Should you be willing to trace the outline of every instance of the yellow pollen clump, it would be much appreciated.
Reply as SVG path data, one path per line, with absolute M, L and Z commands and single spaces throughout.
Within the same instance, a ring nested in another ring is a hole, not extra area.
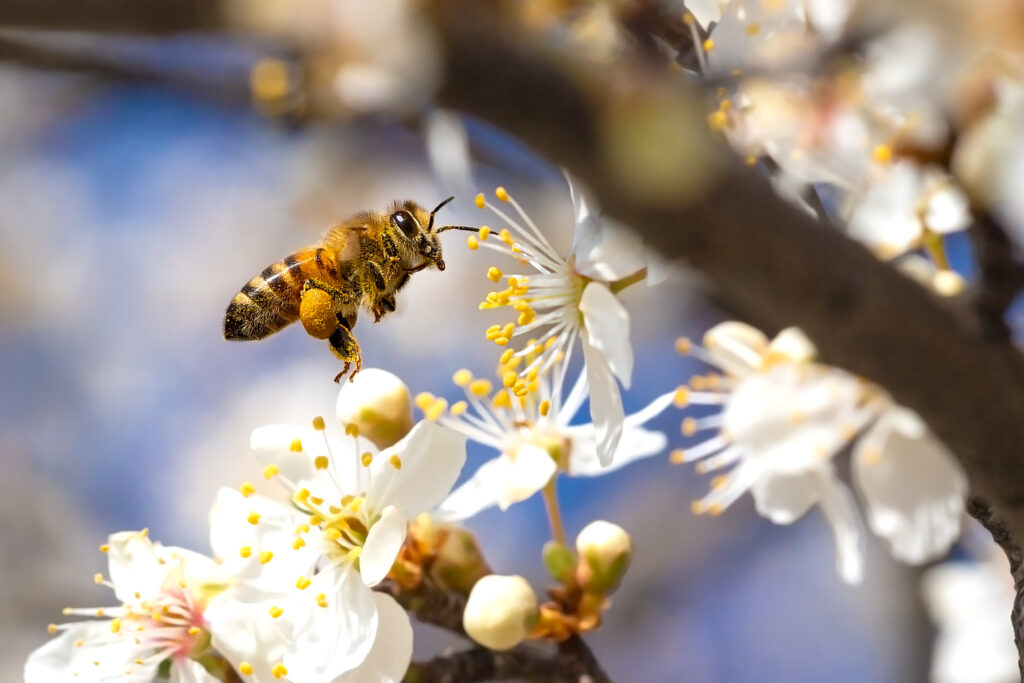
M 49 634 L 53 634 L 57 633 L 58 629 L 58 625 L 52 623 L 47 626 L 47 630 Z
M 488 396 L 491 392 L 493 387 L 490 381 L 483 379 L 479 379 L 473 381 L 469 386 L 470 392 L 479 397 L 483 397 Z
M 686 456 L 684 449 L 674 449 L 669 456 L 670 463 L 676 465 L 682 464 L 685 462 Z
M 96 573 L 93 578 L 94 582 L 97 584 L 102 584 L 104 580 L 103 575 L 100 573 Z
M 503 275 L 502 271 L 495 267 L 492 266 L 488 268 L 487 274 L 487 278 L 494 282 L 499 282 Z
M 503 186 L 500 186 L 495 189 L 495 195 L 500 201 L 507 202 L 511 199 L 510 198 L 506 190 Z
M 304 590 L 310 586 L 311 582 L 308 578 L 303 576 L 299 576 L 296 582 L 296 587 L 300 590 Z
M 542 416 L 547 416 L 550 411 L 550 401 L 545 400 L 541 402 L 539 407 L 539 411 Z
M 241 557 L 247 559 L 251 556 L 252 550 L 250 546 L 244 546 L 240 548 L 239 553 Z
M 239 672 L 245 675 L 251 675 L 254 669 L 250 663 L 246 661 L 242 661 L 239 665 Z
M 487 240 L 491 233 L 491 228 L 485 225 L 480 228 L 478 232 L 478 237 L 481 242 Z
M 291 442 L 288 449 L 292 452 L 301 452 L 303 449 L 301 439 L 295 437 Z
M 264 550 L 259 553 L 259 562 L 264 565 L 270 562 L 273 557 L 273 552 L 268 550 Z
M 713 39 L 709 38 L 703 42 L 703 47 L 705 51 L 710 51 L 714 49 L 715 43 Z
M 314 429 L 321 431 L 325 430 L 325 422 L 323 416 L 315 416 L 312 421 L 312 425 Z
M 467 386 L 473 379 L 472 373 L 467 369 L 463 368 L 455 372 L 452 379 L 453 383 L 461 387 Z
M 249 482 L 243 482 L 240 487 L 240 491 L 243 497 L 248 497 L 255 493 L 255 489 L 253 484 Z
M 469 235 L 466 240 L 467 246 L 470 250 L 477 250 L 479 247 L 479 242 L 477 237 L 473 235 Z
M 428 409 L 424 411 L 426 419 L 432 421 L 436 421 L 442 416 L 448 405 L 447 400 L 443 398 L 437 398 Z
M 364 452 L 361 456 L 360 461 L 364 467 L 369 467 L 373 460 L 373 455 L 369 452 Z
M 110 629 L 112 633 L 119 633 L 120 629 L 122 623 L 120 618 L 113 618 L 110 623 Z
M 688 388 L 680 386 L 676 391 L 674 395 L 674 405 L 679 408 L 685 407 L 688 404 L 689 396 Z
M 279 467 L 275 464 L 272 463 L 267 465 L 264 469 L 263 475 L 265 479 L 269 480 L 280 473 Z
M 687 418 L 683 420 L 681 427 L 681 431 L 683 435 L 689 437 L 694 435 L 698 429 L 697 421 L 693 418 Z
M 99 547 L 100 552 L 104 553 L 108 553 L 110 549 L 109 545 L 105 544 L 104 544 L 100 546 Z
M 402 466 L 402 462 L 400 458 L 397 454 L 393 454 L 389 459 L 389 463 L 397 470 L 400 470 Z
M 329 465 L 329 458 L 325 455 L 320 455 L 315 458 L 314 462 L 316 470 L 326 470 Z
M 306 545 L 306 542 L 300 537 L 296 537 L 292 542 L 292 546 L 293 550 L 298 550 Z
M 893 157 L 893 152 L 890 146 L 883 144 L 879 144 L 874 147 L 872 151 L 872 158 L 876 163 L 885 164 L 891 162 Z
M 681 337 L 676 340 L 675 345 L 675 349 L 679 355 L 685 355 L 689 353 L 692 347 L 692 342 L 687 337 Z
M 485 198 L 483 192 L 476 195 L 474 202 L 476 206 L 481 209 L 485 208 L 486 203 Z
M 269 611 L 270 616 L 275 619 L 280 617 L 283 613 L 283 609 L 278 606 L 272 606 Z
M 317 605 L 323 608 L 327 608 L 327 603 L 326 596 L 323 592 L 317 595 L 316 600 Z
M 253 511 L 248 514 L 247 519 L 248 522 L 253 525 L 258 525 L 261 515 L 257 512 Z
M 458 416 L 462 414 L 466 411 L 468 406 L 465 401 L 459 401 L 452 405 L 450 411 L 453 416 Z

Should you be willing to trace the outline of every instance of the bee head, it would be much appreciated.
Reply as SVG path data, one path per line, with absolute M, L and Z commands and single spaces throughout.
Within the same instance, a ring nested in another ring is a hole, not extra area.
M 399 206 L 390 216 L 390 222 L 409 242 L 420 261 L 419 265 L 406 269 L 411 273 L 432 265 L 441 271 L 446 270 L 439 234 L 445 230 L 454 229 L 474 231 L 477 229 L 461 226 L 445 226 L 434 230 L 434 217 L 439 210 L 455 198 L 449 197 L 432 210 L 428 212 L 413 201 L 408 201 Z

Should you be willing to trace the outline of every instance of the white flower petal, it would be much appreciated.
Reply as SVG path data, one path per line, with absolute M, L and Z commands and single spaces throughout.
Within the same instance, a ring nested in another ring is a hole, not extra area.
M 413 642 L 413 632 L 409 618 L 404 609 L 390 596 L 374 592 L 373 596 L 379 617 L 377 630 L 371 650 L 360 666 L 337 679 L 332 683 L 401 683 L 406 673 L 412 656 Z
M 674 391 L 659 397 L 638 412 L 626 417 L 624 421 L 624 430 L 611 462 L 607 467 L 603 467 L 597 457 L 596 447 L 592 425 L 579 425 L 565 428 L 566 433 L 572 437 L 572 450 L 569 463 L 568 473 L 573 476 L 595 476 L 614 471 L 634 461 L 654 455 L 665 449 L 668 439 L 663 433 L 644 429 L 640 426 L 657 416 L 673 403 Z
M 288 602 L 282 603 L 279 595 L 273 599 L 267 599 L 242 602 L 235 600 L 217 602 L 207 608 L 204 615 L 210 630 L 213 647 L 237 670 L 242 662 L 248 662 L 253 668 L 252 681 L 273 681 L 272 666 L 283 661 L 287 652 L 292 626 L 293 613 Z M 280 619 L 270 619 L 268 612 L 272 606 L 282 606 L 285 611 Z M 312 601 L 311 596 L 302 594 L 307 601 Z
M 371 487 L 367 494 L 367 502 L 376 510 L 393 504 L 400 507 L 408 520 L 420 513 L 431 509 L 447 496 L 458 477 L 465 462 L 465 436 L 433 422 L 424 420 L 415 425 L 410 433 L 392 448 L 384 450 L 374 461 Z M 395 467 L 391 460 L 393 453 L 400 459 L 399 467 Z
M 896 406 L 882 416 L 857 445 L 853 457 L 853 479 L 866 503 L 868 524 L 875 533 L 889 541 L 894 557 L 908 563 L 919 564 L 945 554 L 959 535 L 963 518 L 967 485 L 966 476 L 950 452 L 933 436 L 914 412 Z
M 108 543 L 109 549 L 107 553 L 109 566 L 109 575 L 118 599 L 123 603 L 151 599 L 160 594 L 166 571 L 160 562 L 160 558 L 153 543 L 148 536 L 136 531 L 128 531 L 114 534 L 109 537 Z M 136 593 L 142 597 L 135 598 Z
M 765 357 L 769 350 L 769 340 L 761 331 L 747 324 L 735 321 L 727 321 L 714 326 L 705 333 L 703 341 L 708 352 L 722 368 L 733 374 L 743 375 L 761 368 Z
M 474 473 L 472 477 L 454 490 L 431 514 L 436 520 L 449 522 L 460 521 L 471 517 L 485 509 L 498 504 L 500 493 L 504 486 L 509 466 L 506 456 L 502 455 L 485 463 Z
M 332 681 L 338 676 L 357 668 L 364 661 L 372 647 L 378 627 L 378 611 L 372 593 L 355 570 L 340 567 L 316 575 L 298 600 L 293 600 L 285 610 L 296 609 L 300 611 L 295 623 L 295 637 L 291 651 L 283 658 L 292 681 Z M 327 607 L 319 607 L 312 597 L 320 593 L 326 594 Z
M 811 472 L 798 474 L 767 475 L 758 478 L 751 488 L 751 492 L 758 514 L 770 520 L 775 524 L 788 525 L 800 518 L 815 504 L 819 502 L 819 474 Z
M 590 198 L 567 174 L 575 217 L 574 243 L 571 252 L 575 255 L 574 270 L 578 273 L 596 280 L 611 282 L 634 274 L 647 266 L 647 251 L 642 241 L 635 233 L 614 224 L 592 211 Z
M 835 538 L 837 558 L 837 570 L 841 579 L 850 584 L 860 583 L 863 577 L 864 554 L 863 537 L 854 499 L 851 493 L 835 476 L 830 466 L 819 479 L 819 492 L 821 509 L 832 527 Z
M 557 465 L 547 450 L 531 445 L 526 445 L 519 448 L 514 455 L 504 457 L 506 464 L 505 479 L 499 490 L 498 505 L 504 510 L 513 504 L 527 499 L 544 487 L 557 472 Z
M 926 212 L 923 219 L 926 226 L 935 233 L 946 234 L 963 230 L 969 226 L 971 220 L 968 200 L 965 194 L 956 186 L 949 184 L 933 194 L 928 203 Z
M 292 481 L 304 480 L 312 477 L 314 473 L 313 459 L 317 455 L 325 453 L 324 434 L 310 427 L 303 427 L 292 425 L 276 424 L 257 428 L 250 434 L 250 445 L 261 464 L 274 464 L 278 466 L 282 475 Z M 303 447 L 301 452 L 291 451 L 291 445 L 297 438 Z
M 134 663 L 138 649 L 131 637 L 111 639 L 109 621 L 76 623 L 31 653 L 26 662 L 24 672 L 25 683 L 48 683 L 77 680 L 94 681 L 109 680 L 128 681 L 132 683 L 147 683 L 155 677 L 158 663 L 140 666 Z M 134 672 L 128 677 L 123 673 L 130 668 Z M 83 645 L 75 645 L 80 639 Z
M 592 281 L 584 290 L 579 305 L 590 345 L 606 359 L 607 364 L 626 389 L 630 387 L 633 368 L 633 353 L 629 339 L 630 325 L 628 312 L 615 295 L 605 285 Z M 590 385 L 593 394 L 595 384 L 591 380 Z
M 588 382 L 590 389 L 590 412 L 595 433 L 597 457 L 602 466 L 608 466 L 612 461 L 622 434 L 624 418 L 624 412 L 618 387 L 608 365 L 604 360 L 604 356 L 584 338 L 582 344 Z
M 902 253 L 914 247 L 921 236 L 923 227 L 917 210 L 923 188 L 923 179 L 920 169 L 911 162 L 901 162 L 894 165 L 885 176 L 874 183 L 853 209 L 848 222 L 848 232 L 850 236 L 860 241 L 884 257 L 891 257 Z
M 172 662 L 170 672 L 170 679 L 171 683 L 217 683 L 220 679 L 212 675 L 198 662 L 192 659 L 186 658 L 175 658 Z
M 379 520 L 370 528 L 360 556 L 360 570 L 364 583 L 368 586 L 373 586 L 383 580 L 393 565 L 406 537 L 407 529 L 407 520 L 398 506 L 389 506 L 383 510 Z

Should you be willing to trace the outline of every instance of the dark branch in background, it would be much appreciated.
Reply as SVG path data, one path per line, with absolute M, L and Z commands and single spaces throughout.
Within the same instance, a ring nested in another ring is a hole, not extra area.
M 985 212 L 979 215 L 973 229 L 976 257 L 980 273 L 980 281 L 974 302 L 987 336 L 992 340 L 1006 342 L 1011 338 L 1011 330 L 1005 319 L 1006 312 L 1024 285 L 1024 266 L 1015 257 L 1014 246 L 1003 228 L 991 213 Z
M 4 0 L 0 5 L 0 25 L 8 27 L 80 31 L 165 34 L 187 31 L 225 29 L 222 10 L 226 3 L 213 0 Z

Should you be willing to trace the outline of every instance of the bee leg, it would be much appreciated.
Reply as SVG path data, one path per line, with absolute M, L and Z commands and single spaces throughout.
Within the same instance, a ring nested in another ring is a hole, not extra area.
M 333 353 L 345 363 L 343 370 L 335 377 L 335 382 L 340 382 L 341 378 L 348 372 L 354 362 L 355 368 L 349 378 L 349 382 L 360 371 L 362 363 L 361 351 L 358 343 L 350 330 L 355 323 L 355 316 L 348 318 L 338 314 L 337 319 L 338 327 L 329 338 L 329 343 Z
M 382 247 L 389 261 L 394 262 L 399 261 L 399 252 L 395 243 L 391 235 L 386 232 L 384 232 L 381 238 Z
M 374 322 L 378 322 L 385 314 L 396 311 L 396 300 L 394 294 L 385 296 L 379 297 L 373 311 L 375 318 Z
M 374 285 L 379 292 L 384 292 L 387 288 L 387 286 L 383 271 L 379 265 L 372 261 L 367 261 L 367 268 L 373 281 Z

